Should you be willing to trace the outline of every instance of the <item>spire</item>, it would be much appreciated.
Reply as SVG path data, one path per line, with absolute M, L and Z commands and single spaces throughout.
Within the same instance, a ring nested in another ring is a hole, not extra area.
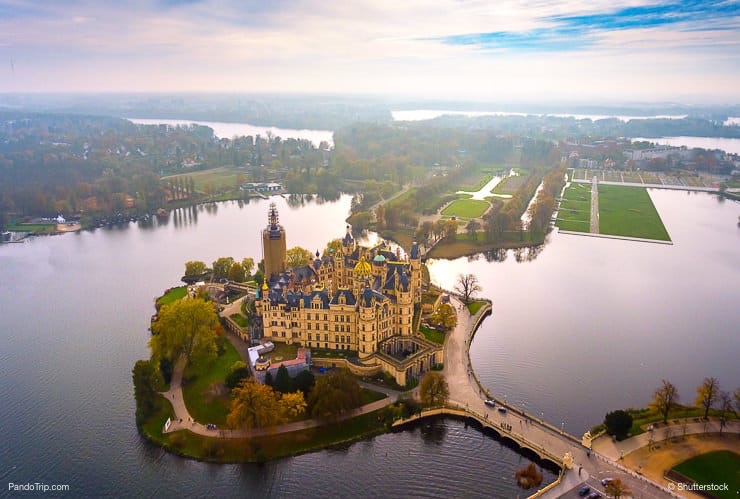
M 274 202 L 270 204 L 268 212 L 268 226 L 273 229 L 277 228 L 279 221 L 279 217 L 277 208 Z

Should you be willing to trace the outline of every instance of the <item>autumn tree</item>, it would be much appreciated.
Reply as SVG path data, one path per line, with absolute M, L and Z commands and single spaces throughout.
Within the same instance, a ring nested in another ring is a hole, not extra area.
M 667 380 L 663 379 L 661 387 L 655 390 L 650 406 L 656 410 L 662 415 L 664 423 L 667 423 L 668 415 L 673 408 L 675 407 L 679 400 L 679 396 L 676 387 Z
M 439 326 L 447 330 L 455 327 L 457 320 L 456 315 L 451 305 L 447 303 L 442 303 L 434 312 L 431 317 L 432 324 Z
M 272 384 L 273 389 L 281 393 L 288 393 L 294 391 L 294 386 L 293 380 L 284 364 L 279 366 L 277 373 Z
M 463 296 L 463 300 L 466 304 L 470 302 L 472 296 L 476 293 L 482 290 L 482 288 L 479 284 L 477 277 L 472 274 L 458 274 L 457 283 L 454 289 L 459 294 Z
M 713 377 L 709 377 L 704 379 L 702 384 L 697 389 L 697 397 L 695 403 L 698 406 L 704 408 L 704 418 L 708 418 L 708 413 L 710 409 L 715 403 L 717 401 L 720 390 L 719 383 L 717 379 Z
M 307 264 L 313 259 L 314 255 L 311 251 L 301 247 L 293 247 L 295 248 L 288 249 L 286 253 L 286 263 L 288 268 L 294 268 L 302 266 Z
M 214 279 L 226 278 L 228 277 L 228 273 L 231 267 L 234 263 L 234 259 L 231 257 L 221 257 L 212 263 L 213 275 Z
M 431 371 L 424 375 L 420 387 L 420 395 L 423 405 L 430 407 L 435 407 L 442 406 L 446 403 L 449 396 L 449 387 L 444 377 L 439 372 Z
M 152 336 L 149 343 L 154 358 L 165 359 L 174 362 L 181 356 L 185 356 L 189 360 L 194 358 L 203 359 L 215 357 L 217 332 L 220 327 L 216 311 L 211 303 L 198 298 L 177 301 L 160 307 L 158 320 L 152 324 Z
M 244 428 L 248 429 L 269 427 L 279 424 L 282 420 L 282 413 L 278 396 L 270 386 L 258 383 L 254 378 L 245 379 L 231 391 L 231 409 L 227 417 L 227 425 L 231 428 Z
M 718 398 L 718 406 L 720 413 L 720 436 L 726 424 L 726 417 L 728 413 L 734 413 L 732 398 L 728 392 L 724 391 L 720 391 Z
M 473 240 L 477 240 L 477 231 L 481 229 L 481 224 L 477 220 L 473 219 L 467 223 L 466 228 L 467 233 L 469 238 Z
M 206 270 L 206 264 L 201 261 L 188 261 L 185 265 L 185 276 L 195 276 L 202 275 Z
M 341 415 L 360 406 L 361 402 L 361 390 L 359 385 L 347 369 L 341 369 L 331 374 L 319 377 L 316 381 L 315 385 L 309 396 L 309 406 L 311 410 L 311 415 L 316 418 L 329 420 L 336 419 Z
M 290 393 L 285 393 L 281 396 L 279 405 L 283 419 L 289 421 L 296 420 L 303 416 L 306 412 L 307 406 L 304 395 L 302 391 L 298 391 Z
M 626 486 L 619 478 L 613 480 L 606 484 L 605 491 L 608 496 L 612 496 L 617 499 L 625 495 L 629 495 L 631 493 Z

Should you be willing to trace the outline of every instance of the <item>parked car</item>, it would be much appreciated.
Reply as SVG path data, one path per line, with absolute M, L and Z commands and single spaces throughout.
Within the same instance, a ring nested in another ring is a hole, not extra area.
M 486 399 L 484 403 L 488 406 L 491 407 L 495 407 L 495 401 L 488 399 Z
M 590 488 L 589 486 L 585 486 L 578 490 L 578 495 L 582 497 L 586 496 L 590 492 Z
M 610 483 L 615 479 L 609 477 L 601 480 L 601 484 L 604 486 L 608 485 Z
M 588 495 L 586 499 L 596 499 L 601 497 L 599 493 L 595 491 Z

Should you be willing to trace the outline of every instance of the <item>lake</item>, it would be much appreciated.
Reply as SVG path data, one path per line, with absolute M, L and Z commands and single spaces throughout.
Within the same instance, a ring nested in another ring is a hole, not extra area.
M 325 130 L 299 129 L 293 129 L 281 128 L 270 126 L 262 126 L 243 123 L 220 122 L 162 119 L 150 119 L 126 118 L 131 122 L 139 124 L 152 125 L 164 124 L 173 126 L 195 124 L 209 127 L 213 129 L 216 136 L 220 138 L 226 138 L 230 139 L 236 136 L 259 136 L 266 137 L 268 131 L 275 137 L 279 137 L 283 140 L 289 138 L 310 140 L 317 148 L 323 140 L 328 143 L 330 148 L 333 148 L 333 131 Z
M 418 121 L 434 119 L 444 115 L 452 115 L 472 117 L 491 116 L 547 116 L 565 118 L 573 118 L 578 120 L 587 119 L 594 121 L 603 119 L 614 118 L 624 122 L 635 119 L 683 119 L 688 115 L 662 115 L 640 116 L 618 115 L 579 114 L 561 113 L 529 113 L 497 111 L 465 111 L 420 109 L 422 110 L 403 110 L 391 111 L 392 118 L 396 121 Z
M 0 482 L 70 484 L 72 496 L 199 497 L 229 496 L 266 497 L 308 496 L 357 497 L 425 496 L 430 497 L 514 497 L 518 492 L 512 476 L 530 461 L 464 422 L 448 419 L 426 422 L 407 431 L 383 435 L 348 446 L 258 465 L 212 465 L 176 457 L 146 442 L 136 431 L 131 370 L 136 360 L 148 357 L 149 319 L 154 310 L 153 301 L 165 288 L 177 284 L 186 260 L 199 259 L 210 262 L 221 256 L 261 258 L 259 231 L 266 225 L 268 200 L 247 203 L 229 202 L 176 210 L 165 220 L 145 227 L 132 223 L 119 227 L 51 237 L 38 237 L 25 244 L 0 244 L 0 380 L 0 418 L 4 432 L 0 452 Z M 335 202 L 310 201 L 290 203 L 280 196 L 270 199 L 277 203 L 289 246 L 302 245 L 313 250 L 323 248 L 328 240 L 343 235 L 351 198 L 345 195 Z M 545 470 L 545 484 L 554 481 L 555 475 Z
M 717 376 L 723 389 L 731 392 L 740 386 L 740 364 L 736 361 L 740 346 L 737 326 L 740 322 L 740 229 L 737 225 L 740 203 L 722 200 L 711 194 L 649 189 L 650 195 L 673 241 L 673 246 L 553 233 L 545 247 L 537 251 L 503 251 L 484 256 L 429 262 L 432 279 L 443 287 L 452 288 L 458 273 L 475 273 L 484 289 L 481 294 L 493 300 L 493 315 L 482 324 L 471 346 L 471 361 L 482 382 L 495 394 L 561 427 L 578 436 L 602 419 L 606 412 L 620 408 L 645 406 L 664 377 L 676 385 L 683 402 L 692 403 L 703 377 Z
M 260 258 L 259 230 L 267 223 L 267 200 L 245 203 L 236 201 L 176 210 L 165 220 L 146 227 L 131 223 L 117 228 L 31 239 L 30 243 L 0 245 L 0 380 L 0 416 L 5 434 L 0 447 L 0 478 L 4 482 L 70 484 L 74 495 L 191 496 L 243 495 L 257 496 L 329 495 L 339 497 L 391 496 L 466 497 L 514 497 L 513 472 L 530 462 L 485 434 L 454 419 L 438 420 L 347 446 L 260 465 L 212 465 L 179 458 L 148 444 L 136 433 L 131 370 L 135 361 L 148 356 L 149 321 L 155 297 L 177 282 L 188 259 L 210 262 L 221 256 Z M 493 393 L 578 435 L 616 408 L 644 405 L 663 377 L 676 384 L 683 400 L 690 402 L 703 376 L 717 376 L 724 390 L 735 390 L 740 379 L 737 298 L 740 294 L 740 231 L 736 226 L 740 205 L 703 193 L 651 190 L 651 196 L 672 238 L 674 246 L 551 234 L 548 245 L 535 252 L 498 252 L 476 258 L 429 262 L 432 279 L 451 288 L 458 272 L 475 272 L 494 305 L 494 314 L 484 321 L 472 344 L 471 357 L 476 373 Z M 290 247 L 300 244 L 313 251 L 342 234 L 352 198 L 345 196 L 334 202 L 296 201 L 275 197 Z
M 729 153 L 740 154 L 740 139 L 736 138 L 706 137 L 682 136 L 674 137 L 646 138 L 632 138 L 631 141 L 647 141 L 663 145 L 667 145 L 676 147 L 699 148 L 712 150 L 717 149 L 723 150 Z

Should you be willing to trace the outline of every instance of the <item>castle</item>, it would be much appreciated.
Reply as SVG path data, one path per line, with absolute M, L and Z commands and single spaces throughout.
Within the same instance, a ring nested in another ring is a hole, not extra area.
M 262 232 L 265 279 L 256 301 L 257 314 L 262 318 L 264 339 L 275 342 L 296 343 L 303 347 L 327 350 L 345 351 L 343 358 L 333 359 L 327 364 L 350 368 L 355 374 L 370 375 L 382 371 L 390 374 L 402 386 L 414 380 L 442 361 L 442 348 L 414 332 L 414 311 L 419 309 L 421 301 L 421 257 L 418 245 L 414 243 L 407 258 L 401 259 L 400 252 L 395 253 L 383 242 L 371 247 L 363 247 L 356 243 L 348 225 L 338 250 L 330 249 L 322 256 L 317 250 L 314 261 L 296 268 L 286 268 L 286 231 L 279 223 L 278 210 L 273 202 L 268 211 L 268 225 Z M 314 353 L 314 363 L 321 363 L 321 356 Z

